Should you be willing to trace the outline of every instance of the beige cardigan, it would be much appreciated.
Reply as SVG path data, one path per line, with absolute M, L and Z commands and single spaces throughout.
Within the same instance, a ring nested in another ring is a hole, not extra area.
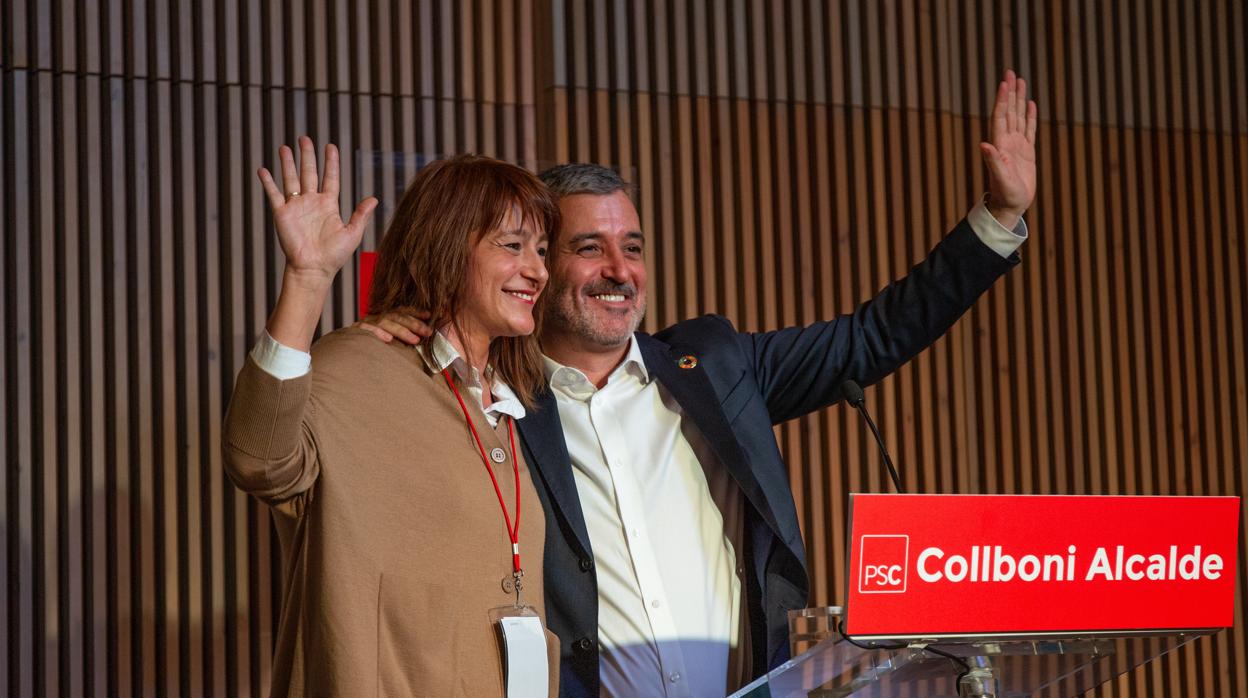
M 272 689 L 274 695 L 376 696 L 385 695 L 489 696 L 503 694 L 501 643 L 487 612 L 515 599 L 502 583 L 511 576 L 510 542 L 496 495 L 458 403 L 442 377 L 412 347 L 383 343 L 362 330 L 346 329 L 325 336 L 313 347 L 311 374 L 282 382 L 248 361 L 239 374 L 224 426 L 224 458 L 229 475 L 238 486 L 272 506 L 282 549 L 284 583 Z M 521 461 L 521 551 L 525 574 L 524 599 L 544 616 L 542 573 L 545 518 L 527 468 Z M 508 451 L 506 419 L 492 430 L 479 408 L 467 401 L 487 453 L 496 446 Z M 509 454 L 507 462 L 493 466 L 513 518 L 515 485 Z M 554 634 L 547 632 L 551 696 L 557 693 L 558 645 Z

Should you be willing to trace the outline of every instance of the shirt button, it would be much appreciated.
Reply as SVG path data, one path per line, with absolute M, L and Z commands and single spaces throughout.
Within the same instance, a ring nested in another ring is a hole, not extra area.
M 659 600 L 656 599 L 651 601 L 651 607 L 656 609 L 660 607 L 661 603 Z
M 588 653 L 592 650 L 592 642 L 587 638 L 582 637 L 574 643 L 574 649 L 578 652 L 583 654 Z
M 630 533 L 633 537 L 637 537 L 639 534 L 639 532 L 637 528 L 631 528 Z
M 674 672 L 669 675 L 669 679 L 672 683 L 676 683 L 680 680 L 681 676 L 678 672 Z
M 506 459 L 506 452 L 501 448 L 497 447 L 491 450 L 490 455 L 491 459 L 496 463 L 503 463 Z
M 586 558 L 582 558 L 579 562 L 579 567 L 582 572 L 588 572 L 592 569 L 593 565 L 592 560 Z

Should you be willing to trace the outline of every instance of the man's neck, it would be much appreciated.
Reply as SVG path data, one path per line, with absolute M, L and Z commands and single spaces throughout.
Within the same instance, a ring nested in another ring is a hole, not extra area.
M 542 351 L 549 358 L 560 364 L 580 370 L 595 387 L 602 388 L 610 375 L 624 360 L 628 353 L 631 339 L 618 346 L 608 347 L 587 343 L 577 336 L 544 332 L 541 337 Z

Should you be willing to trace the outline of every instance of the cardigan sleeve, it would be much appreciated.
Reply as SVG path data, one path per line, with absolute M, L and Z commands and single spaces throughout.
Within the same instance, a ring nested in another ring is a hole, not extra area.
M 288 380 L 280 380 L 265 371 L 249 356 L 238 376 L 225 418 L 223 432 L 223 458 L 227 474 L 240 489 L 287 513 L 301 515 L 307 494 L 315 483 L 320 467 L 315 440 L 309 424 L 312 373 Z

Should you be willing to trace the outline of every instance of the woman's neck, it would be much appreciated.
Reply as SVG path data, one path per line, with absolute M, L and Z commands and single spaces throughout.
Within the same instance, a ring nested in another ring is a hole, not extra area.
M 483 406 L 488 406 L 492 401 L 491 389 L 489 377 L 487 370 L 489 355 L 490 339 L 485 333 L 474 332 L 469 328 L 463 328 L 462 334 L 453 323 L 442 329 L 443 334 L 468 365 L 476 369 L 482 383 L 482 400 Z

